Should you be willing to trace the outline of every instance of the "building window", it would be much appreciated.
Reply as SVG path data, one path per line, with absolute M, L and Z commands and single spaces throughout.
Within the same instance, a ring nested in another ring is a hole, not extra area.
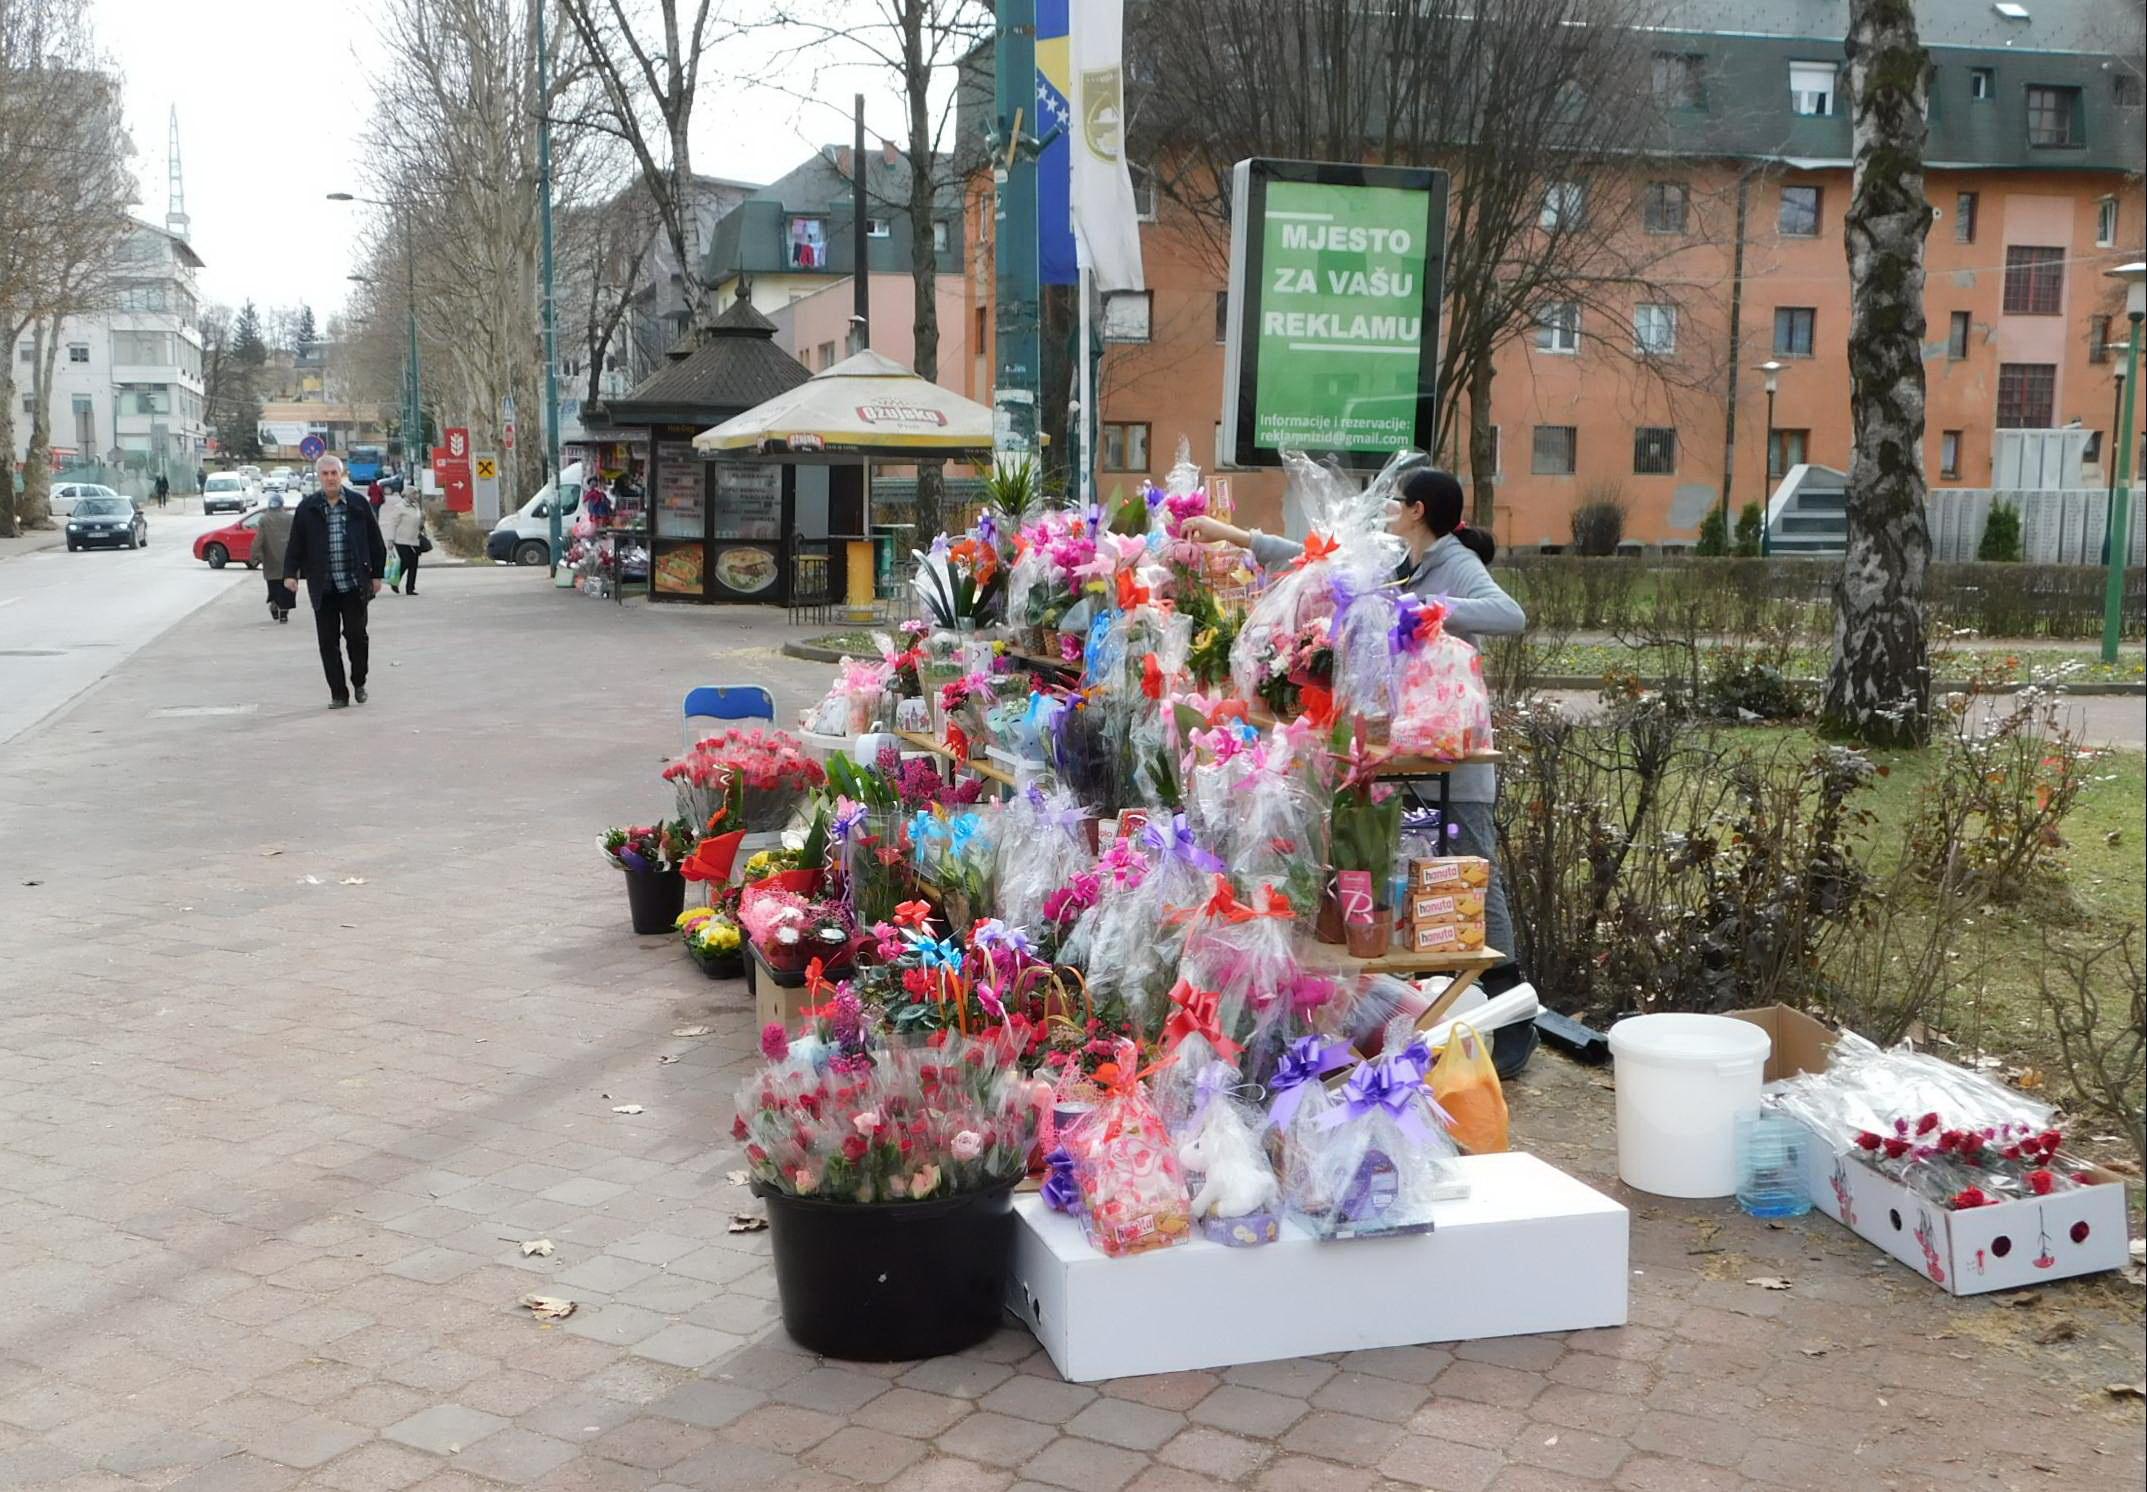
M 1768 467 L 1770 479 L 1779 479 L 1795 466 L 1804 464 L 1808 461 L 1809 429 L 1794 429 L 1778 428 L 1770 432 L 1768 452 Z
M 880 217 L 867 217 L 866 222 L 866 232 L 868 238 L 887 238 L 891 236 L 891 228 L 888 220 Z
M 1214 340 L 1219 344 L 1227 341 L 1229 328 L 1229 299 L 1227 291 L 1217 291 L 1214 295 Z
M 1107 342 L 1130 343 L 1146 343 L 1151 337 L 1153 291 L 1112 292 L 1103 298 L 1103 339 Z
M 1803 307 L 1776 308 L 1773 352 L 1776 357 L 1813 357 L 1816 309 Z
M 1539 425 L 1534 428 L 1531 470 L 1535 475 L 1574 475 L 1577 465 L 1577 427 L 1568 425 Z
M 2089 336 L 2088 361 L 2092 364 L 2103 364 L 2109 362 L 2111 350 L 2109 344 L 2111 317 L 2105 314 L 2097 314 L 2089 318 Z
M 35 415 L 36 403 L 34 395 L 26 393 L 21 396 L 21 411 L 27 415 Z
M 1802 116 L 1830 116 L 1833 112 L 1833 102 L 1837 76 L 1836 64 L 1826 62 L 1792 62 L 1789 66 L 1789 84 L 1792 97 L 1793 112 Z
M 1137 219 L 1142 222 L 1156 222 L 1156 191 L 1152 172 L 1140 166 L 1129 166 Z
M 1121 423 L 1107 422 L 1101 425 L 1102 466 L 1104 470 L 1122 472 L 1144 472 L 1148 470 L 1149 425 L 1145 423 Z
M 1968 356 L 1971 327 L 1971 317 L 1968 311 L 1955 311 L 1950 314 L 1947 347 L 1948 360 L 1963 360 Z
M 1686 232 L 1688 200 L 1688 189 L 1684 183 L 1662 181 L 1649 183 L 1644 198 L 1644 230 L 1656 234 L 1682 234 Z
M 1674 110 L 1703 110 L 1706 106 L 1702 56 L 1695 54 L 1657 52 L 1652 58 L 1652 84 L 1655 97 L 1663 108 Z
M 795 217 L 788 222 L 787 263 L 790 269 L 816 270 L 828 268 L 828 241 L 825 218 Z
M 1539 351 L 1562 355 L 1575 355 L 1578 349 L 1580 310 L 1576 302 L 1556 302 L 1545 305 L 1538 313 L 1534 344 Z
M 1946 430 L 1941 433 L 1940 475 L 1945 478 L 1958 478 L 1960 474 L 1960 461 L 1962 432 L 1958 430 Z
M 2027 142 L 2031 147 L 2054 148 L 2076 148 L 2085 144 L 2081 116 L 2081 89 L 2032 84 L 2026 90 L 2027 110 Z
M 1969 92 L 1972 100 L 1987 101 L 1995 96 L 1995 70 L 1990 67 L 1972 67 L 1969 71 Z
M 2009 245 L 2006 252 L 2002 302 L 2004 313 L 2011 315 L 2058 315 L 2061 311 L 2065 250 L 2057 246 Z
M 90 362 L 90 348 L 88 343 L 77 342 L 68 344 L 67 353 L 67 359 L 70 364 L 85 365 Z
M 981 304 L 975 308 L 973 346 L 978 355 L 982 356 L 989 343 L 992 330 L 988 306 Z
M 1792 237 L 1817 237 L 1821 230 L 1821 211 L 1822 189 L 1816 186 L 1784 186 L 1781 191 L 1778 224 L 1780 235 Z
M 2098 200 L 2097 209 L 2096 247 L 2113 247 L 2116 241 L 2118 229 L 2118 202 L 2114 196 L 2106 196 Z
M 1675 473 L 1676 459 L 1676 430 L 1670 427 L 1638 427 L 1635 432 L 1633 470 L 1636 475 L 1666 475 Z
M 2000 364 L 1995 425 L 2000 428 L 2047 429 L 2053 426 L 2055 364 Z
M 1634 322 L 1636 349 L 1639 353 L 1652 356 L 1666 356 L 1676 353 L 1677 315 L 1674 305 L 1644 303 L 1636 306 Z
M 938 219 L 932 223 L 932 243 L 935 254 L 944 254 L 949 251 L 951 244 L 951 226 L 946 220 Z
M 836 361 L 836 343 L 832 340 L 819 343 L 816 354 L 817 367 L 823 371 L 833 366 Z
M 2119 108 L 2141 108 L 2143 100 L 2143 83 L 2140 75 L 2127 71 L 2119 70 L 2112 73 L 2113 103 Z
M 1962 192 L 1957 195 L 1954 234 L 1955 242 L 1966 244 L 1975 242 L 1978 199 L 1977 192 Z
M 1566 182 L 1553 182 L 1547 187 L 1538 223 L 1546 233 L 1577 229 L 1583 224 L 1585 216 L 1585 189 L 1580 183 Z

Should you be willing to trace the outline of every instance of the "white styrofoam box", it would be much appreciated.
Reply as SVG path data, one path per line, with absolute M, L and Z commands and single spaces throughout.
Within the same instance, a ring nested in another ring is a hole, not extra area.
M 1804 1146 L 1808 1186 L 1815 1206 L 1867 1241 L 1954 1295 L 1973 1295 L 2119 1268 L 2129 1262 L 2125 1188 L 2119 1178 L 2033 1198 L 1956 1211 L 1948 1209 L 1824 1141 Z
M 1075 1382 L 1218 1367 L 1321 1353 L 1621 1325 L 1627 1320 L 1629 1219 L 1626 1208 L 1530 1154 L 1467 1156 L 1453 1162 L 1469 1186 L 1469 1196 L 1435 1203 L 1435 1226 L 1429 1233 L 1322 1242 L 1286 1219 L 1276 1244 L 1234 1249 L 1199 1239 L 1148 1254 L 1112 1259 L 1090 1249 L 1075 1218 L 1049 1210 L 1036 1195 L 1018 1197 L 1015 1256 L 1008 1284 L 1008 1308 L 1031 1328 L 1065 1379 Z

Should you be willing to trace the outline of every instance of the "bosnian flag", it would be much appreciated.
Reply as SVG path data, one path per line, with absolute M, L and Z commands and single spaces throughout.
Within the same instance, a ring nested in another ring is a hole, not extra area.
M 1040 138 L 1059 132 L 1040 154 L 1036 163 L 1040 283 L 1069 285 L 1077 283 L 1076 247 L 1070 218 L 1072 113 L 1068 13 L 1073 0 L 1039 0 L 1036 9 L 1036 103 L 1031 122 L 1024 126 Z
M 1137 211 L 1129 167 L 1124 157 L 1123 38 L 1123 0 L 1071 0 L 1069 40 L 1073 92 L 1071 216 L 1081 264 L 1088 269 L 1098 291 L 1105 294 L 1144 289 Z

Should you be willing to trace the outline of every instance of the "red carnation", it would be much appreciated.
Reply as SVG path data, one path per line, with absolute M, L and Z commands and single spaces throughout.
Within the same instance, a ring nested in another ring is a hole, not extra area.
M 2055 1189 L 2056 1178 L 2050 1170 L 2040 1168 L 2027 1173 L 2026 1180 L 2036 1196 L 2047 1196 Z
M 742 1141 L 746 1139 L 749 1132 L 745 1117 L 741 1114 L 734 1117 L 732 1133 L 734 1139 Z
M 1888 1158 L 1899 1158 L 1911 1148 L 1909 1142 L 1905 1139 L 1897 1137 L 1884 1139 L 1884 1149 Z
M 1921 1135 L 1926 1134 L 1938 1128 L 1941 1122 L 1938 1115 L 1935 1111 L 1926 1113 L 1918 1121 L 1916 1127 L 1916 1134 Z
M 2046 1151 L 2054 1151 L 2062 1142 L 2062 1135 L 2059 1131 L 2053 1129 L 2045 1131 L 2037 1137 L 2037 1145 Z
M 1859 1147 L 1867 1151 L 1876 1151 L 1880 1148 L 1882 1141 L 1880 1136 L 1867 1130 L 1858 1134 L 1856 1141 Z
M 1947 1205 L 1954 1210 L 1962 1210 L 1991 1205 L 1992 1201 L 1980 1188 L 1971 1186 L 1963 1189 L 1955 1194 Z

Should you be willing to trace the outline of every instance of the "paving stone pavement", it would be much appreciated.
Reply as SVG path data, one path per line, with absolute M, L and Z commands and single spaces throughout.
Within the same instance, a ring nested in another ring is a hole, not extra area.
M 1073 1386 L 1014 1328 L 952 1360 L 864 1365 L 815 1361 L 781 1335 L 765 1235 L 728 1231 L 751 1199 L 729 1183 L 728 1096 L 752 1060 L 752 1017 L 739 984 L 705 980 L 667 938 L 635 939 L 594 843 L 601 826 L 666 810 L 658 765 L 677 745 L 676 701 L 691 682 L 768 682 L 788 709 L 819 688 L 825 670 L 779 658 L 780 616 L 613 608 L 552 591 L 530 575 L 471 568 L 376 607 L 373 703 L 330 715 L 304 628 L 274 629 L 239 591 L 204 609 L 12 749 L 0 794 L 0 1449 L 0 1488 L 400 1491 L 885 1488 L 907 1491 L 1437 1488 L 2098 1487 L 2141 1485 L 2142 1411 L 2102 1391 L 2142 1377 L 2139 1291 L 2112 1281 L 2059 1284 L 2016 1298 L 1953 1302 L 1818 1216 L 1773 1229 L 1717 1204 L 1664 1203 L 1615 1188 L 1605 1079 L 1546 1056 L 1511 1093 L 1520 1141 L 1633 1205 L 1631 1325 L 1617 1330 L 1404 1348 Z M 573 1318 L 544 1325 L 515 1305 L 532 1290 L 578 1300 Z M 249 714 L 158 714 L 202 705 L 255 705 Z M 1744 1285 L 1758 1272 L 1791 1277 L 1787 1293 Z

